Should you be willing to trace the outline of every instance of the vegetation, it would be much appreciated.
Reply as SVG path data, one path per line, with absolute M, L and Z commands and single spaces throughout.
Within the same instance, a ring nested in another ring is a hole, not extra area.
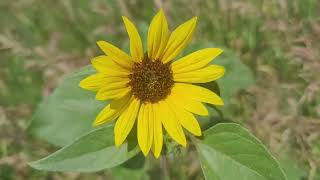
M 88 174 L 82 173 L 65 173 L 36 171 L 28 166 L 27 162 L 41 158 L 57 150 L 58 147 L 51 145 L 31 132 L 28 128 L 35 110 L 41 101 L 51 94 L 64 75 L 72 72 L 88 64 L 90 59 L 101 52 L 95 45 L 96 40 L 106 40 L 128 49 L 128 38 L 122 23 L 121 15 L 126 15 L 136 22 L 141 33 L 146 34 L 148 24 L 155 13 L 162 6 L 170 24 L 179 24 L 195 15 L 199 17 L 199 23 L 190 48 L 216 46 L 225 49 L 225 56 L 216 60 L 222 63 L 224 59 L 233 59 L 233 66 L 228 66 L 230 72 L 236 71 L 235 75 L 229 77 L 234 86 L 222 83 L 221 91 L 228 94 L 228 108 L 222 109 L 225 121 L 233 121 L 245 126 L 267 146 L 280 162 L 290 180 L 315 180 L 320 179 L 320 80 L 319 72 L 320 66 L 320 0 L 218 0 L 168 1 L 156 0 L 152 1 L 132 0 L 69 0 L 65 1 L 35 0 L 1 0 L 0 5 L 0 164 L 0 179 L 8 180 L 15 179 L 104 179 L 111 178 L 115 179 L 142 178 L 140 171 L 131 171 L 131 169 L 141 169 L 142 165 L 137 167 L 131 161 L 141 161 L 141 156 L 136 156 L 120 168 Z M 178 161 L 169 155 L 159 161 L 152 158 L 145 162 L 149 164 L 148 175 L 153 179 L 204 179 L 195 152 L 191 150 L 179 152 L 181 157 Z M 238 82 L 236 76 L 251 77 L 253 79 L 243 78 Z M 51 119 L 60 114 L 53 114 Z

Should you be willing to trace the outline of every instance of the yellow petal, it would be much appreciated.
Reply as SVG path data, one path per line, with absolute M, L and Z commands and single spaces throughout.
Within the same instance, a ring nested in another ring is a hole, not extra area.
M 198 101 L 215 105 L 222 105 L 224 104 L 222 99 L 215 93 L 205 88 L 198 86 L 189 84 L 181 83 L 175 83 L 175 90 L 179 92 L 184 94 L 185 96 L 189 96 L 189 98 L 191 98 L 197 101 Z
M 130 70 L 133 64 L 133 61 L 131 57 L 126 53 L 121 50 L 115 46 L 107 42 L 103 41 L 98 41 L 97 43 L 101 50 L 109 56 L 118 64 L 124 68 L 128 69 Z
M 162 9 L 154 16 L 154 17 L 151 22 L 149 27 L 148 34 L 148 57 L 154 60 L 159 59 L 159 58 L 162 54 L 166 46 L 169 37 L 169 33 L 168 24 Z
M 182 128 L 179 122 L 179 121 L 173 112 L 172 108 L 174 108 L 173 106 L 166 101 L 160 101 L 159 104 L 159 108 L 161 112 L 161 120 L 164 127 L 170 136 L 178 143 L 185 147 L 186 145 L 186 139 Z
M 188 111 L 201 116 L 208 116 L 208 111 L 206 107 L 201 103 L 196 101 L 194 101 L 190 99 L 185 99 L 187 100 L 183 100 L 180 102 L 184 103 L 184 109 L 186 109 Z
M 196 25 L 197 19 L 197 17 L 194 17 L 181 25 L 174 30 L 170 36 L 164 52 L 160 59 L 165 63 L 170 61 L 176 57 L 185 47 L 189 42 L 190 41 L 194 31 Z
M 174 86 L 171 91 L 171 94 L 167 97 L 169 98 L 173 98 L 173 102 L 174 100 L 178 105 L 178 106 L 182 107 L 186 110 L 195 114 L 202 116 L 208 116 L 208 111 L 206 107 L 200 102 L 193 100 L 188 94 L 186 95 L 183 93 L 188 92 L 188 91 L 184 89 L 179 89 Z M 182 91 L 184 92 L 181 92 Z
M 222 50 L 218 48 L 207 48 L 205 49 L 199 50 L 188 55 L 184 57 L 183 57 L 176 61 L 172 63 L 172 69 L 173 73 L 180 73 L 192 71 L 205 67 L 209 63 L 216 57 L 223 52 L 222 51 Z
M 199 124 L 197 120 L 192 113 L 191 113 L 187 111 L 183 110 L 177 112 L 177 115 L 179 118 L 181 125 L 188 130 L 188 131 L 197 136 L 201 136 L 201 129 Z
M 95 120 L 93 124 L 93 126 L 97 126 L 111 121 L 118 117 L 121 113 L 127 107 L 129 100 L 131 96 L 132 95 L 128 95 L 124 97 L 119 99 L 114 100 L 103 109 L 98 115 Z M 113 109 L 112 106 L 112 105 L 116 104 L 117 105 L 117 109 Z
M 131 55 L 134 61 L 139 62 L 143 59 L 144 54 L 143 51 L 143 47 L 140 36 L 135 26 L 127 17 L 123 16 L 122 16 L 124 23 L 130 39 L 130 49 Z
M 92 64 L 98 72 L 108 73 L 117 72 L 117 73 L 122 72 L 127 75 L 129 72 L 128 70 L 122 67 L 116 63 L 114 61 L 110 56 L 100 55 L 102 56 L 98 56 L 92 59 L 91 62 Z
M 80 81 L 79 85 L 81 88 L 93 91 L 96 91 L 100 89 L 105 86 L 105 81 L 108 81 L 109 78 L 107 74 L 99 73 L 97 73 L 89 76 L 81 81 Z
M 126 84 L 122 84 L 122 82 L 119 82 L 110 84 L 109 85 L 104 87 L 99 90 L 98 91 L 96 95 L 96 99 L 99 100 L 117 99 L 118 99 L 124 96 L 130 92 L 131 91 L 130 88 L 128 88 Z
M 138 117 L 137 129 L 138 133 L 138 142 L 141 150 L 146 157 L 151 147 L 153 140 L 153 127 L 154 119 L 153 108 L 152 104 L 148 104 L 143 104 L 141 105 Z
M 155 157 L 158 158 L 160 156 L 163 144 L 163 136 L 162 129 L 161 116 L 162 116 L 160 111 L 159 109 L 159 105 L 157 104 L 152 104 L 153 108 L 154 115 L 153 132 L 154 139 L 152 147 L 152 152 L 153 152 Z
M 173 110 L 176 116 L 179 120 L 180 124 L 190 132 L 195 135 L 197 136 L 201 136 L 201 129 L 197 120 L 192 113 L 188 112 L 189 111 L 184 110 L 176 103 L 175 99 L 166 99 L 171 103 L 169 104 L 173 104 L 175 108 L 173 108 Z
M 211 65 L 204 67 L 204 68 L 193 71 L 183 73 L 179 73 L 173 74 L 174 78 L 174 81 L 179 82 L 198 83 L 204 83 L 216 80 L 223 76 L 225 71 L 224 67 L 216 65 Z
M 134 98 L 133 97 L 129 105 L 120 116 L 117 121 L 114 128 L 115 140 L 115 144 L 116 146 L 120 146 L 124 141 L 130 132 L 135 122 L 140 105 L 140 101 L 138 99 Z

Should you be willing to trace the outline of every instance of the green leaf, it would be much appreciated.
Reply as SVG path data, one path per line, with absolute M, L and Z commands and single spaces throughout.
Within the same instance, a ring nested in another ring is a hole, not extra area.
M 74 142 L 68 145 L 49 156 L 40 160 L 33 162 L 29 163 L 30 166 L 34 168 L 39 170 L 58 171 L 65 171 L 88 172 L 93 172 L 108 168 L 111 168 L 119 165 L 131 158 L 139 152 L 139 150 L 137 147 L 130 149 L 126 143 L 119 147 L 115 147 L 114 143 L 113 126 L 110 125 L 99 129 L 94 130 L 87 134 L 81 137 Z
M 102 109 L 107 102 L 105 101 L 99 101 L 95 100 L 95 95 L 94 93 L 80 88 L 78 84 L 83 79 L 96 71 L 90 66 L 86 67 L 73 73 L 65 78 L 58 86 L 53 93 L 47 100 L 40 104 L 29 127 L 29 131 L 34 135 L 51 143 L 60 146 L 66 145 L 74 141 L 78 137 L 88 132 L 93 129 L 91 124 L 100 110 Z
M 196 145 L 200 158 L 202 169 L 207 180 L 282 180 L 286 180 L 286 177 L 278 163 L 259 140 L 258 140 L 246 130 L 239 125 L 232 123 L 221 123 L 211 128 L 204 132 L 204 137 L 203 141 L 197 140 Z

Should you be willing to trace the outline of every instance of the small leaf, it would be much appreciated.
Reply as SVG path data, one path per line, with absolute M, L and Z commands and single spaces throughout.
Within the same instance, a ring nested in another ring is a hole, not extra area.
M 53 93 L 47 100 L 40 104 L 28 129 L 32 134 L 53 144 L 60 146 L 66 145 L 72 142 L 76 138 L 92 130 L 92 122 L 98 113 L 107 103 L 106 101 L 99 101 L 95 100 L 95 95 L 94 93 L 80 88 L 78 84 L 83 79 L 89 75 L 94 73 L 95 71 L 92 66 L 88 66 L 67 76 L 58 86 Z
M 29 163 L 30 166 L 34 168 L 39 170 L 56 171 L 65 171 L 88 172 L 93 172 L 108 168 L 111 168 L 119 165 L 136 155 L 139 151 L 138 147 L 128 150 L 127 142 L 118 148 L 114 145 L 113 126 L 110 125 L 99 129 L 94 130 L 87 134 L 81 137 L 74 142 L 68 145 L 47 157 L 40 160 Z
M 259 140 L 258 140 L 246 130 L 239 125 L 232 123 L 221 123 L 205 131 L 203 141 L 197 140 L 196 145 L 200 158 L 202 169 L 207 180 L 284 180 L 288 180 L 277 162 Z

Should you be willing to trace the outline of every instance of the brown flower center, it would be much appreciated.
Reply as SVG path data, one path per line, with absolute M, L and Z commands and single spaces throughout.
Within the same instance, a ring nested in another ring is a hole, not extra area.
M 144 58 L 141 63 L 134 63 L 132 70 L 132 74 L 129 75 L 130 82 L 128 84 L 131 88 L 134 95 L 143 102 L 155 103 L 166 98 L 170 93 L 172 87 L 174 83 L 173 78 L 172 71 L 169 63 L 164 64 L 159 60 L 151 61 L 146 54 Z

